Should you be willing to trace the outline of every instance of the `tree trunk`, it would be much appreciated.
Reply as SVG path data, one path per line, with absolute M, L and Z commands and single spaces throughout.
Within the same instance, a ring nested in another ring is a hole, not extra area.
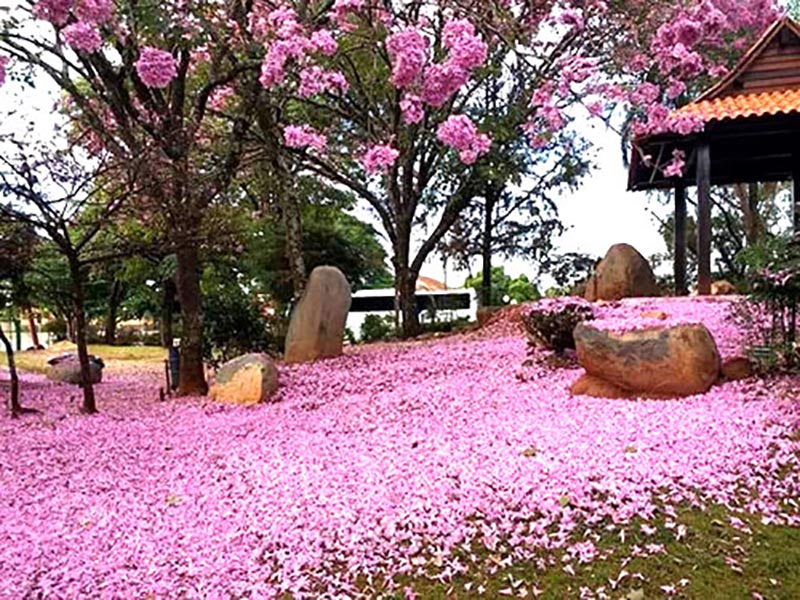
M 86 414 L 93 414 L 97 412 L 94 390 L 91 380 L 91 370 L 87 339 L 87 327 L 85 311 L 85 295 L 83 273 L 81 266 L 76 257 L 68 257 L 74 296 L 75 341 L 77 348 L 81 374 L 81 386 L 83 393 L 83 399 L 82 412 Z
M 198 250 L 194 243 L 177 251 L 177 291 L 181 309 L 182 329 L 180 345 L 179 395 L 206 395 L 208 388 L 205 378 L 203 358 L 203 325 L 200 280 L 200 270 Z
M 108 300 L 108 311 L 105 324 L 104 339 L 105 343 L 113 346 L 116 342 L 117 315 L 119 306 L 121 299 L 122 286 L 120 280 L 115 278 L 111 288 Z
M 15 418 L 22 413 L 22 408 L 19 401 L 19 381 L 15 363 L 13 347 L 9 339 L 8 340 L 0 325 L 0 338 L 5 348 L 10 378 L 9 410 L 12 418 Z
M 302 217 L 299 202 L 292 192 L 287 191 L 282 196 L 282 216 L 285 235 L 286 251 L 293 288 L 293 297 L 296 303 L 302 297 L 307 281 L 306 267 L 303 255 L 302 230 Z
M 38 350 L 41 346 L 36 321 L 32 310 L 29 307 L 26 312 L 27 317 L 29 325 L 32 343 L 34 350 Z
M 417 276 L 419 275 L 411 271 L 408 267 L 396 266 L 396 290 L 398 303 L 401 315 L 401 334 L 404 339 L 410 338 L 419 334 L 421 329 L 416 304 L 416 299 L 415 295 Z
M 65 319 L 67 337 L 68 341 L 73 343 L 77 343 L 76 324 L 75 315 L 69 314 Z
M 394 239 L 394 250 L 393 263 L 395 270 L 395 285 L 397 302 L 401 318 L 401 337 L 405 339 L 411 338 L 419 334 L 421 330 L 415 296 L 418 273 L 411 269 L 410 264 L 411 218 L 405 219 L 401 217 L 396 229 L 397 233 Z
M 492 189 L 487 189 L 485 194 L 484 217 L 484 224 L 481 242 L 482 266 L 481 299 L 481 306 L 488 307 L 492 305 L 492 284 L 491 280 L 492 270 L 492 253 L 491 246 L 492 242 L 493 216 L 493 212 L 495 204 L 495 196 Z
M 163 281 L 163 293 L 161 309 L 160 330 L 161 343 L 163 348 L 172 348 L 174 339 L 173 330 L 173 317 L 175 306 L 175 298 L 176 292 L 174 279 L 170 278 Z

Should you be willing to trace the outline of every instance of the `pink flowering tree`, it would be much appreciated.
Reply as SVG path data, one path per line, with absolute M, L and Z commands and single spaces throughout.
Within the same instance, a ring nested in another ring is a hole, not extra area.
M 33 66 L 57 82 L 99 146 L 120 156 L 152 154 L 151 197 L 168 218 L 178 258 L 178 281 L 184 324 L 181 390 L 187 393 L 205 390 L 200 354 L 202 331 L 197 274 L 199 233 L 204 208 L 224 195 L 240 162 L 251 113 L 261 107 L 259 127 L 276 139 L 294 164 L 289 173 L 303 169 L 355 193 L 374 210 L 391 244 L 404 333 L 411 336 L 419 328 L 413 298 L 416 278 L 425 261 L 471 199 L 466 190 L 471 174 L 500 136 L 486 124 L 486 114 L 476 101 L 488 77 L 508 80 L 508 106 L 516 111 L 506 126 L 523 130 L 534 150 L 544 151 L 582 112 L 610 121 L 613 107 L 622 103 L 635 114 L 636 134 L 659 130 L 693 131 L 701 124 L 675 115 L 669 110 L 699 83 L 724 72 L 733 58 L 776 15 L 772 0 L 695 0 L 679 3 L 665 1 L 550 0 L 534 3 L 518 0 L 412 2 L 367 0 L 216 2 L 149 5 L 105 0 L 31 0 L 23 3 L 22 17 L 8 22 L 0 34 L 1 73 Z M 52 24 L 49 34 L 22 26 L 25 19 Z M 253 59 L 258 63 L 260 94 L 251 89 Z M 675 173 L 684 158 L 676 155 L 667 167 Z M 459 168 L 442 168 L 456 160 Z
M 392 246 L 397 292 L 406 336 L 419 330 L 413 298 L 416 279 L 425 261 L 473 197 L 468 185 L 493 145 L 509 138 L 496 128 L 498 113 L 490 112 L 478 101 L 490 82 L 504 81 L 503 127 L 526 136 L 534 151 L 546 154 L 574 121 L 586 115 L 612 122 L 615 106 L 623 105 L 635 115 L 637 133 L 668 128 L 684 131 L 699 125 L 670 115 L 676 99 L 693 85 L 720 73 L 742 42 L 757 34 L 775 14 L 770 1 L 705 0 L 690 3 L 575 1 L 529 3 L 509 1 L 466 3 L 444 0 L 433 3 L 338 0 L 332 3 L 283 2 L 264 10 L 262 39 L 266 53 L 259 81 L 285 107 L 272 125 L 283 132 L 283 145 L 301 167 L 356 193 L 377 215 Z M 676 156 L 672 169 L 681 167 Z
M 223 200 L 240 161 L 253 107 L 261 89 L 256 80 L 261 50 L 250 34 L 247 12 L 243 4 L 216 2 L 199 3 L 181 2 L 150 3 L 104 0 L 29 0 L 20 3 L 0 29 L 0 82 L 8 76 L 36 81 L 48 78 L 62 93 L 60 110 L 73 122 L 72 133 L 96 157 L 110 156 L 121 165 L 144 157 L 145 185 L 136 199 L 142 225 L 165 226 L 177 263 L 177 286 L 182 316 L 180 393 L 201 394 L 207 390 L 202 360 L 203 332 L 199 278 L 204 217 L 210 206 Z M 238 98 L 226 102 L 236 89 Z

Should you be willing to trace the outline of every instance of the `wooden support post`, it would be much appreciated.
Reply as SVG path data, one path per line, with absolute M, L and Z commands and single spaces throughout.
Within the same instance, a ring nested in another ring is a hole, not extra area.
M 687 296 L 686 277 L 686 202 L 685 187 L 679 184 L 674 191 L 675 202 L 674 225 L 674 278 L 675 292 L 676 296 Z
M 711 186 L 711 171 L 710 146 L 707 140 L 701 140 L 697 149 L 697 168 L 696 175 L 698 210 L 697 229 L 698 287 L 698 295 L 709 295 L 711 290 L 711 202 L 710 198 Z
M 795 234 L 800 233 L 800 163 L 800 158 L 794 158 L 793 181 L 793 230 Z

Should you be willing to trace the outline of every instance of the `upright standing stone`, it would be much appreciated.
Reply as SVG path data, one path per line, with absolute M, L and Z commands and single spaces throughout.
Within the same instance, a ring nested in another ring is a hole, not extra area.
M 589 301 L 606 300 L 618 300 L 628 297 L 658 296 L 659 292 L 655 277 L 651 267 L 646 259 L 634 248 L 627 244 L 616 244 L 610 248 L 604 258 L 598 265 L 595 272 L 588 281 L 584 298 Z
M 314 269 L 302 298 L 293 311 L 285 345 L 285 362 L 290 363 L 308 362 L 323 358 L 339 356 L 342 352 L 345 325 L 351 302 L 350 286 L 341 271 L 337 267 L 322 266 Z

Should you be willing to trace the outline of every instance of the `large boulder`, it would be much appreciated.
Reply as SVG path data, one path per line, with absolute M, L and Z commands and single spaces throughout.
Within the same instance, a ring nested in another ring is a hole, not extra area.
M 54 357 L 48 360 L 48 366 L 46 372 L 47 378 L 53 381 L 78 385 L 81 383 L 81 372 L 79 358 L 77 353 L 66 353 Z M 104 365 L 102 359 L 93 355 L 89 355 L 90 369 L 90 383 L 95 384 L 102 382 L 102 372 Z
M 609 249 L 606 255 L 596 268 L 595 272 L 586 284 L 585 299 L 589 301 L 606 300 L 618 300 L 628 297 L 658 296 L 659 291 L 653 271 L 647 260 L 634 248 L 627 244 L 616 244 Z
M 575 328 L 574 335 L 579 363 L 593 379 L 588 383 L 585 378 L 573 385 L 572 392 L 607 397 L 677 397 L 705 393 L 717 380 L 720 373 L 720 358 L 715 341 L 706 327 L 700 324 L 659 327 L 621 333 L 616 333 L 595 328 L 588 324 L 582 323 Z M 598 380 L 612 385 L 603 388 L 603 393 L 592 394 L 591 389 L 601 389 Z M 613 389 L 618 389 L 620 393 L 613 393 Z
M 351 289 L 346 279 L 338 267 L 322 266 L 313 270 L 302 298 L 293 311 L 285 345 L 285 361 L 289 363 L 310 362 L 321 358 L 334 357 L 342 354 L 345 325 L 351 302 Z
M 252 405 L 269 401 L 277 390 L 279 386 L 279 376 L 278 371 L 271 358 L 265 354 L 255 353 L 241 356 L 226 363 L 217 371 L 215 381 L 209 393 L 212 399 L 220 402 L 244 405 Z

